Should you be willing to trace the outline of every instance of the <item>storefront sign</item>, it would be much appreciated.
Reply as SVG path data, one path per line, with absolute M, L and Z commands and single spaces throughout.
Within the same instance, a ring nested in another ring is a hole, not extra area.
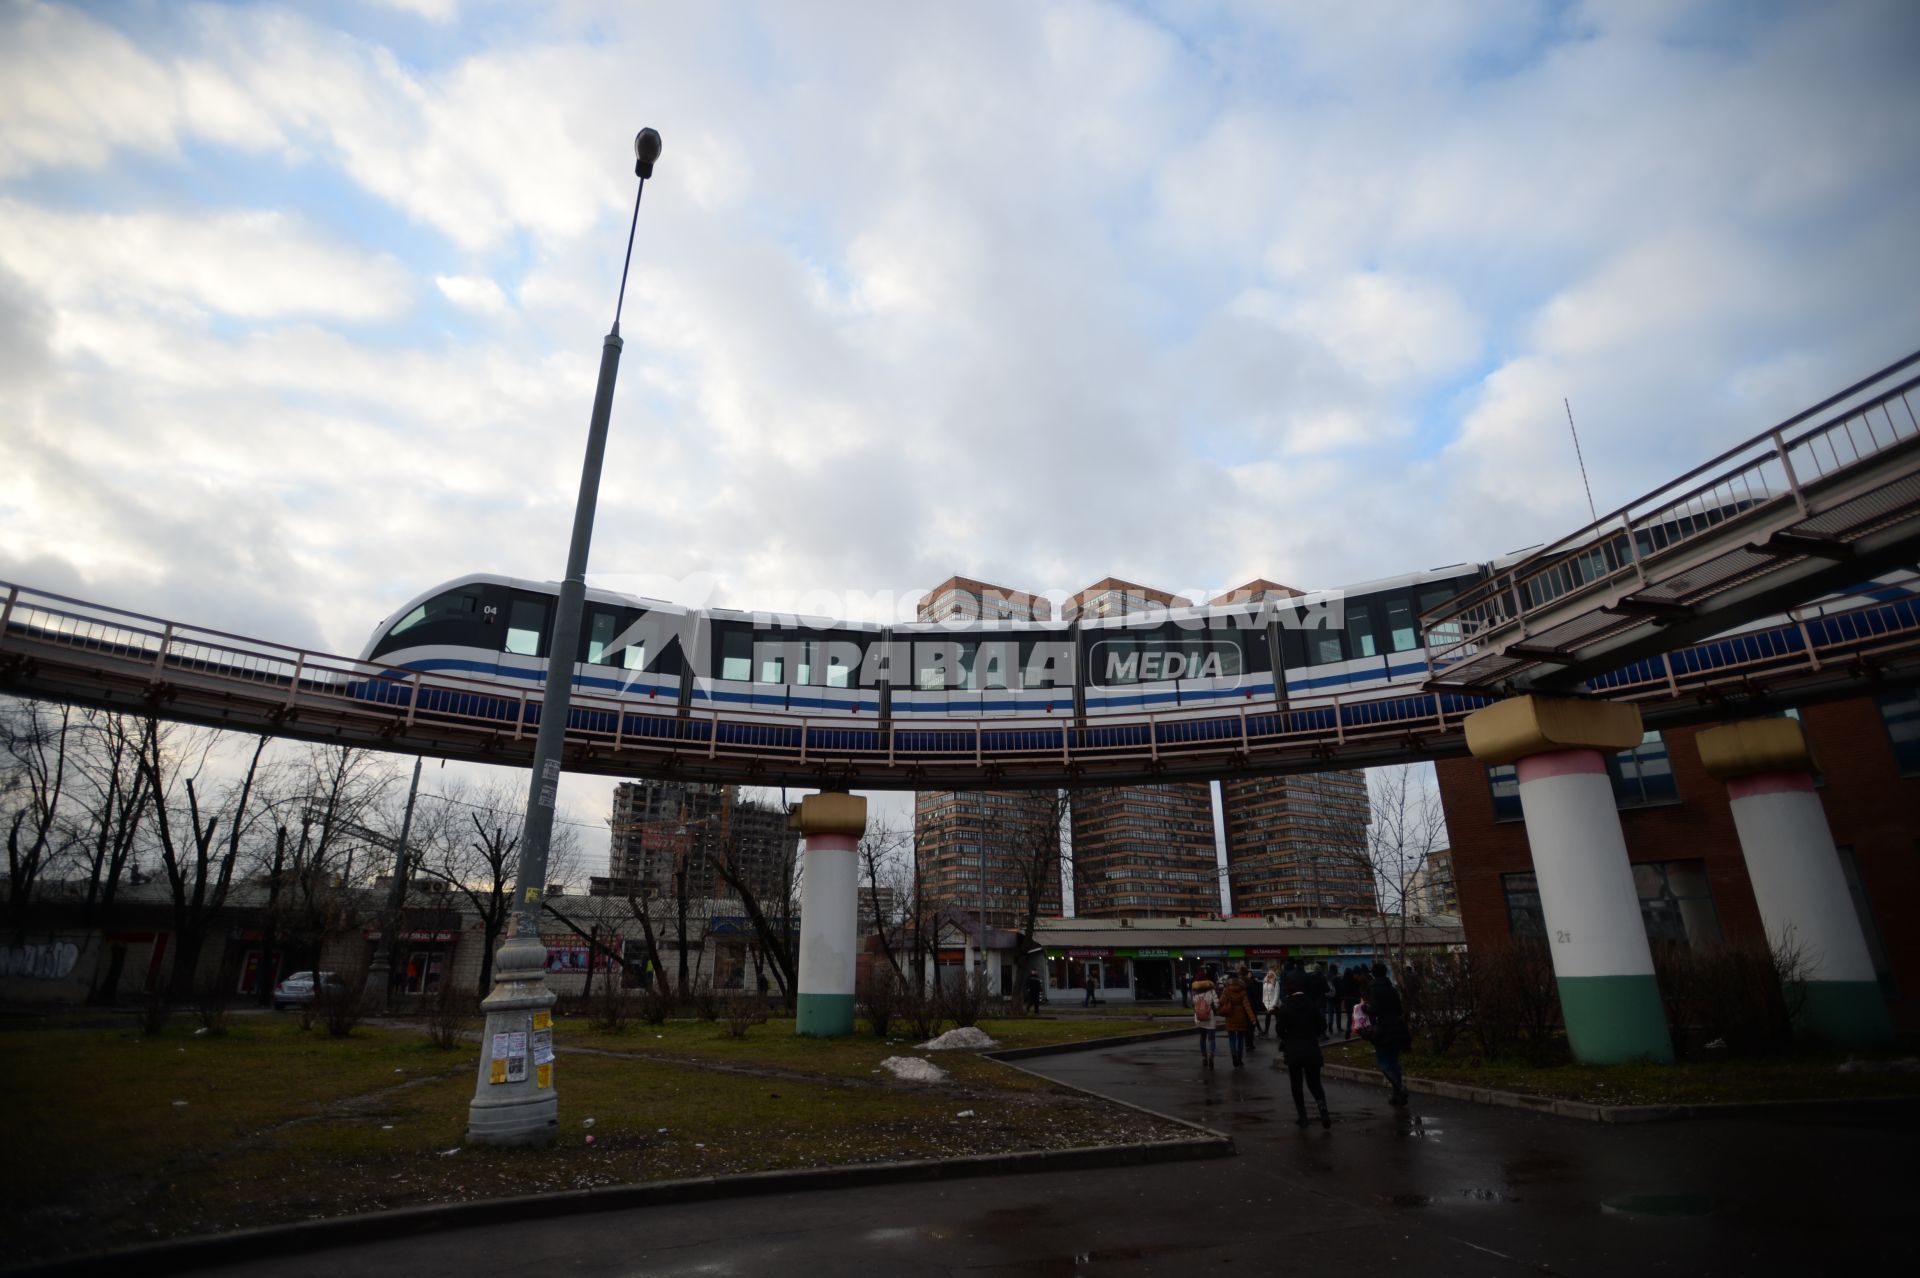
M 1113 952 L 1110 948 L 1070 948 L 1065 953 L 1068 958 L 1104 958 L 1112 956 Z
M 458 933 L 452 930 L 440 929 L 404 929 L 397 934 L 400 941 L 414 943 L 446 943 L 456 941 Z M 365 940 L 376 941 L 382 939 L 383 933 L 378 929 L 367 929 L 364 934 Z

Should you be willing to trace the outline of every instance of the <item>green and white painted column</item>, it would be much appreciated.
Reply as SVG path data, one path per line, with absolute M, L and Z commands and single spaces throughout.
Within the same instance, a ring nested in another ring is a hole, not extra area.
M 795 1032 L 800 1036 L 832 1037 L 850 1034 L 854 1029 L 857 944 L 858 841 L 866 829 L 866 799 L 843 793 L 830 792 L 807 796 L 792 812 L 789 825 L 803 834 L 804 872 Z
M 1672 1061 L 1671 1041 L 1605 759 L 1607 754 L 1639 745 L 1643 734 L 1637 706 L 1528 696 L 1508 700 L 1469 715 L 1465 723 L 1469 749 L 1486 764 L 1516 763 L 1521 801 L 1569 1043 L 1576 1060 L 1597 1065 L 1635 1060 Z
M 1804 999 L 1795 1026 L 1800 1032 L 1848 1047 L 1884 1043 L 1892 1038 L 1891 1020 L 1815 784 L 1813 758 L 1801 724 L 1787 717 L 1726 724 L 1700 733 L 1697 742 L 1706 770 L 1727 785 L 1731 808 L 1758 907 L 1770 944 L 1798 949 L 1805 967 Z

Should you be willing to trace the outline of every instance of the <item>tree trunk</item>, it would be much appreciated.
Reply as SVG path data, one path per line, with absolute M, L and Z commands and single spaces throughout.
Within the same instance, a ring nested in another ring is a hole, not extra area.
M 88 1004 L 96 1006 L 111 1006 L 116 1002 L 118 989 L 126 961 L 127 947 L 125 942 L 111 942 L 108 963 L 104 977 L 100 977 L 96 968 L 96 982 L 89 995 Z
M 207 938 L 203 927 L 183 927 L 176 932 L 173 968 L 168 988 L 168 998 L 173 1001 L 188 1001 L 193 997 L 197 967 Z

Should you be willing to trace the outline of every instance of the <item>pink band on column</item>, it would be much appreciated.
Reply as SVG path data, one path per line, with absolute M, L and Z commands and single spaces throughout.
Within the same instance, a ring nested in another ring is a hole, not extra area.
M 1518 778 L 1521 786 L 1533 781 L 1561 776 L 1587 774 L 1605 774 L 1606 770 L 1604 756 L 1597 750 L 1586 747 L 1537 754 L 1521 759 L 1517 765 Z
M 1768 794 L 1802 792 L 1811 793 L 1814 789 L 1812 774 L 1802 771 L 1785 772 L 1762 772 L 1732 779 L 1727 782 L 1729 798 L 1734 801 L 1749 797 Z
M 858 840 L 852 835 L 823 833 L 804 836 L 804 846 L 806 850 L 831 850 L 852 851 L 856 850 Z

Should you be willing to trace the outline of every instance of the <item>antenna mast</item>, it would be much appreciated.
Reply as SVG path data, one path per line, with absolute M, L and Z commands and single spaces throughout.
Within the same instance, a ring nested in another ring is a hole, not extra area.
M 1563 404 L 1565 408 L 1580 470 L 1589 506 L 1591 522 L 1598 523 L 1596 512 L 1580 446 L 1570 407 L 1570 402 L 1563 397 Z

